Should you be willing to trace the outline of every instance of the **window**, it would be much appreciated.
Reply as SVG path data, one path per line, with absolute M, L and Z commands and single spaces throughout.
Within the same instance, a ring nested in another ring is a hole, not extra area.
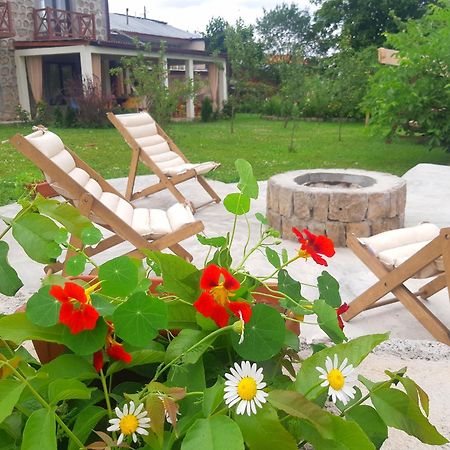
M 71 10 L 70 4 L 70 0 L 36 0 L 36 6 L 39 10 L 40 9 L 48 7 L 56 9 L 67 10 Z

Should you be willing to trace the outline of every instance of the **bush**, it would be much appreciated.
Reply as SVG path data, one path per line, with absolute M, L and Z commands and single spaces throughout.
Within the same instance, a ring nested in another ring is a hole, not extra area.
M 409 20 L 403 32 L 388 35 L 388 46 L 399 50 L 400 66 L 383 66 L 370 81 L 370 89 L 364 100 L 364 106 L 371 114 L 371 122 L 379 129 L 389 128 L 388 139 L 396 133 L 425 136 L 432 147 L 440 145 L 450 151 L 450 115 L 449 111 L 450 99 L 450 79 L 448 69 L 450 65 L 450 1 L 442 2 L 443 7 L 433 6 L 425 16 L 418 20 Z
M 52 123 L 52 115 L 48 105 L 43 99 L 36 104 L 36 113 L 33 122 L 37 125 L 41 124 L 43 125 L 47 125 Z
M 213 107 L 211 99 L 209 97 L 205 97 L 202 102 L 201 105 L 201 121 L 204 122 L 209 122 L 213 120 L 214 120 L 213 111 Z
M 77 126 L 78 125 L 77 120 L 77 113 L 75 109 L 70 106 L 66 108 L 64 116 L 64 126 L 68 128 L 73 128 Z
M 58 106 L 56 106 L 53 110 L 53 125 L 56 127 L 63 127 L 64 125 L 64 115 L 62 109 Z
M 83 84 L 76 80 L 68 85 L 68 107 L 66 114 L 72 115 L 74 111 L 76 120 L 69 122 L 73 125 L 68 125 L 67 120 L 65 126 L 74 126 L 90 128 L 103 128 L 111 126 L 105 114 L 111 110 L 113 100 L 112 97 L 104 95 L 100 92 L 98 86 L 91 80 L 85 80 Z M 73 110 L 72 113 L 68 110 Z
M 16 116 L 18 121 L 23 124 L 28 124 L 31 122 L 31 118 L 30 113 L 19 104 L 19 105 L 16 106 Z

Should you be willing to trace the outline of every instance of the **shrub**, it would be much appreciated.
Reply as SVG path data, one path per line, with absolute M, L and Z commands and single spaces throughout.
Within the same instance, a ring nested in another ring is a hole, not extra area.
M 364 106 L 371 114 L 371 122 L 378 129 L 389 127 L 388 139 L 396 133 L 426 136 L 431 146 L 441 145 L 450 152 L 450 115 L 449 111 L 450 99 L 450 79 L 448 69 L 450 65 L 450 1 L 441 2 L 442 7 L 438 6 L 431 7 L 428 13 L 420 19 L 408 21 L 403 32 L 388 35 L 388 44 L 399 51 L 400 66 L 383 66 L 370 81 L 370 89 L 364 100 Z
M 209 122 L 213 120 L 214 120 L 213 113 L 213 108 L 211 99 L 209 97 L 205 97 L 202 102 L 201 105 L 201 121 L 204 122 Z

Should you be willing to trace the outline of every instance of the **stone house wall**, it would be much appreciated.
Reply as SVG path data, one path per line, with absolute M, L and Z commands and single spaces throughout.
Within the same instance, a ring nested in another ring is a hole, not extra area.
M 13 27 L 15 33 L 14 37 L 0 39 L 0 121 L 14 120 L 16 117 L 16 108 L 19 103 L 14 54 L 14 41 L 31 41 L 34 37 L 33 8 L 35 7 L 35 0 L 10 0 L 10 3 Z M 96 38 L 99 40 L 107 40 L 107 29 L 106 0 L 72 0 L 72 9 L 77 12 L 96 14 Z

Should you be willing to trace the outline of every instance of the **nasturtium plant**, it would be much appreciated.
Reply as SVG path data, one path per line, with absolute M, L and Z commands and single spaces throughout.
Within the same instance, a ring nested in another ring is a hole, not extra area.
M 252 199 L 258 198 L 258 185 L 249 162 L 237 160 L 238 191 L 225 198 L 223 207 L 234 215 L 231 232 L 223 236 L 197 236 L 199 245 L 205 246 L 204 263 L 195 265 L 175 255 L 142 249 L 142 259 L 122 255 L 98 264 L 88 248 L 98 243 L 102 233 L 71 205 L 41 198 L 21 202 L 23 209 L 13 218 L 3 219 L 7 227 L 33 260 L 64 270 L 62 275 L 47 273 L 40 288 L 28 299 L 26 311 L 0 317 L 0 448 L 30 450 L 87 449 L 222 450 L 295 450 L 309 443 L 317 450 L 340 449 L 354 450 L 379 449 L 388 437 L 388 427 L 397 428 L 432 446 L 448 442 L 429 421 L 430 402 L 425 392 L 406 375 L 406 368 L 386 372 L 386 380 L 372 381 L 358 374 L 358 366 L 377 345 L 388 339 L 387 333 L 347 339 L 341 316 L 347 305 L 341 301 L 338 282 L 332 277 L 334 248 L 330 238 L 295 229 L 299 247 L 293 255 L 281 247 L 278 231 L 271 229 L 263 215 L 257 215 L 260 231 L 255 241 L 248 236 L 244 249 L 236 245 L 236 221 L 250 213 Z M 23 283 L 8 262 L 9 246 L 0 240 L 0 293 L 13 296 Z M 296 276 L 304 259 L 321 266 L 331 266 L 318 277 L 315 292 L 309 299 Z M 301 333 L 305 321 L 322 329 L 327 341 L 310 346 L 310 354 Z M 247 262 L 255 251 L 267 255 L 269 274 L 253 274 Z M 28 352 L 30 341 L 34 341 L 37 356 Z

